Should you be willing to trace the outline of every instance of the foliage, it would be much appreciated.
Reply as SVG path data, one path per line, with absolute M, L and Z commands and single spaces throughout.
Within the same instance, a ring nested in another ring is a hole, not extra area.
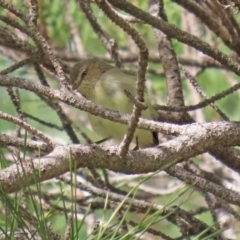
M 239 107 L 238 80 L 240 73 L 239 56 L 240 36 L 239 17 L 236 13 L 240 8 L 238 1 L 151 0 L 147 1 L 137 0 L 128 1 L 116 0 L 103 1 L 73 0 L 65 1 L 33 0 L 29 1 L 9 0 L 0 0 L 0 157 L 1 163 L 0 186 L 0 228 L 3 239 L 103 239 L 239 239 L 238 223 L 239 219 L 238 208 L 240 203 L 239 186 L 239 148 L 239 135 L 238 112 Z M 146 84 L 159 112 L 158 122 L 140 121 L 140 127 L 159 132 L 160 145 L 152 148 L 132 150 L 132 145 L 108 142 L 92 144 L 102 139 L 91 129 L 86 112 L 126 124 L 132 121 L 128 116 L 101 110 L 97 105 L 93 105 L 72 91 L 68 79 L 70 69 L 77 61 L 97 56 L 138 76 L 138 80 L 147 77 Z M 147 57 L 145 46 L 150 53 Z

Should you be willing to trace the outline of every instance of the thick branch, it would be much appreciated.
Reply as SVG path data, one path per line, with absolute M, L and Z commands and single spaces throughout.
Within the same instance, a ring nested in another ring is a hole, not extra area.
M 101 168 L 124 173 L 133 174 L 146 173 L 156 171 L 166 166 L 182 160 L 190 158 L 207 151 L 218 143 L 233 145 L 239 144 L 240 128 L 240 123 L 222 122 L 217 123 L 210 123 L 196 124 L 181 126 L 183 135 L 172 140 L 162 144 L 158 147 L 135 151 L 129 151 L 126 156 L 122 157 L 118 155 L 117 147 L 101 147 L 97 145 L 73 145 L 56 147 L 52 153 L 40 159 L 36 159 L 31 163 L 24 163 L 24 172 L 19 165 L 13 165 L 1 171 L 0 172 L 0 186 L 4 191 L 11 192 L 16 191 L 25 186 L 33 184 L 35 180 L 42 181 L 56 177 L 68 171 L 69 171 L 69 160 L 73 160 L 78 168 Z M 239 202 L 240 205 L 240 197 Z

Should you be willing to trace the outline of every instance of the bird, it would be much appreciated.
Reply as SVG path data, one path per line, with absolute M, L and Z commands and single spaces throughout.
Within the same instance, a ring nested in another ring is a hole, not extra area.
M 88 59 L 76 63 L 70 70 L 70 83 L 73 89 L 76 90 L 87 99 L 108 109 L 118 111 L 121 113 L 130 114 L 132 113 L 134 102 L 126 95 L 125 90 L 129 91 L 134 97 L 136 94 L 136 81 L 137 77 L 109 64 L 103 60 L 96 58 Z M 119 142 L 122 140 L 127 131 L 127 125 L 125 124 L 117 123 L 88 113 L 88 117 L 94 132 L 105 139 L 111 138 Z M 155 146 L 159 144 L 157 132 L 152 132 L 148 130 L 136 129 L 133 140 L 137 148 L 146 148 Z M 158 113 L 151 102 L 146 87 L 144 93 L 144 98 L 147 109 L 142 111 L 141 116 L 143 118 L 154 120 L 157 120 Z

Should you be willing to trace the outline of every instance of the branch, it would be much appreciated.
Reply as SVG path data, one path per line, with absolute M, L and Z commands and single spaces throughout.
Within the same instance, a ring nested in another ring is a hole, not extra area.
M 12 87 L 16 87 L 34 92 L 45 96 L 49 98 L 49 99 L 53 99 L 61 101 L 81 110 L 85 111 L 97 116 L 100 116 L 109 120 L 125 124 L 128 124 L 130 118 L 129 114 L 121 114 L 118 112 L 109 110 L 88 100 L 83 97 L 79 95 L 75 95 L 74 92 L 70 92 L 66 90 L 62 90 L 60 91 L 52 89 L 48 87 L 43 86 L 20 78 L 16 78 L 4 75 L 0 75 L 0 86 Z M 140 118 L 138 123 L 138 127 L 143 129 L 160 132 L 170 135 L 177 135 L 180 133 L 179 126 L 166 123 L 159 123 L 149 120 Z
M 24 164 L 24 170 L 18 165 L 13 165 L 1 171 L 0 172 L 0 188 L 9 193 L 18 190 L 23 187 L 31 185 L 36 181 L 43 181 L 60 175 L 69 171 L 69 160 L 74 161 L 77 168 L 100 168 L 130 174 L 136 174 L 152 172 L 180 161 L 190 158 L 207 151 L 218 143 L 222 145 L 239 145 L 240 123 L 223 122 L 217 123 L 210 123 L 194 124 L 181 126 L 182 130 L 182 135 L 170 141 L 164 143 L 154 148 L 150 148 L 137 151 L 129 151 L 126 156 L 122 157 L 118 156 L 118 147 L 102 147 L 95 145 L 80 145 L 58 146 L 49 155 L 34 160 L 30 163 Z M 231 203 L 240 204 L 240 196 L 239 199 L 233 199 Z
M 238 75 L 240 75 L 240 65 L 231 58 L 221 52 L 217 49 L 212 47 L 207 43 L 202 41 L 198 38 L 193 35 L 179 29 L 175 25 L 169 24 L 162 20 L 152 16 L 138 8 L 130 3 L 123 0 L 108 0 L 112 5 L 144 21 L 148 24 L 158 29 L 164 33 L 170 38 L 174 38 L 181 42 L 186 44 L 200 51 L 218 61 Z

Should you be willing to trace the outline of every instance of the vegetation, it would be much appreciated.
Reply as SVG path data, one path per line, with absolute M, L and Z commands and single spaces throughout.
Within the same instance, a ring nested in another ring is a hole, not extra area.
M 26 1 L 14 0 L 0 0 L 0 201 L 0 239 L 172 239 L 239 239 L 240 173 L 239 158 L 240 127 L 238 110 L 240 106 L 239 96 L 240 54 L 240 30 L 239 21 L 240 1 L 236 0 L 150 0 L 146 1 L 138 0 L 68 0 L 57 1 L 37 0 Z M 98 57 L 118 67 L 137 75 L 140 87 L 146 81 L 159 113 L 159 119 L 155 122 L 108 110 L 90 102 L 71 88 L 68 77 L 71 67 L 79 60 Z M 122 144 L 111 141 L 95 144 L 102 139 L 91 130 L 86 112 L 124 124 L 133 123 L 128 135 L 135 130 L 137 121 L 139 127 L 159 132 L 160 146 L 137 150 L 126 140 Z

